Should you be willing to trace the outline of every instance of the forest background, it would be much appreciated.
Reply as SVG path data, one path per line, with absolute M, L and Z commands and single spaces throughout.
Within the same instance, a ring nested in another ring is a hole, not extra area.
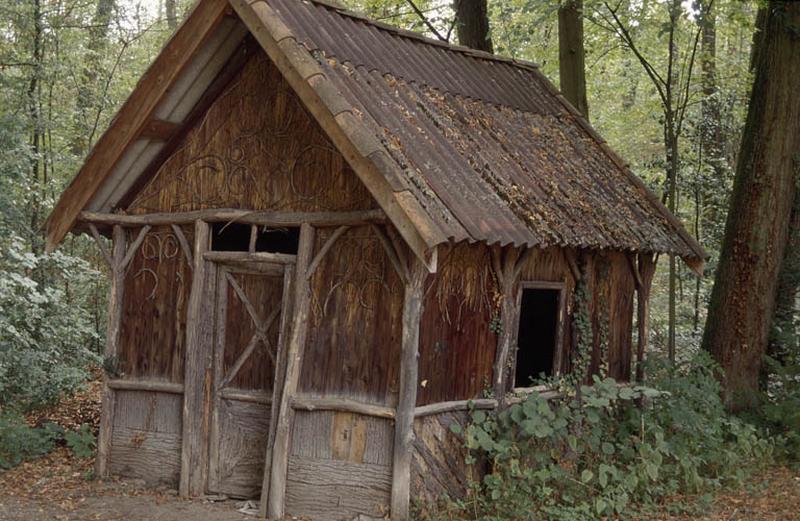
M 56 253 L 44 254 L 43 225 L 52 207 L 139 78 L 192 5 L 186 0 L 0 0 L 0 409 L 0 431 L 9 432 L 23 414 L 50 403 L 82 386 L 91 368 L 102 364 L 108 284 L 103 260 L 88 237 L 70 235 Z M 584 57 L 586 103 L 581 107 L 597 130 L 667 204 L 711 255 L 700 278 L 680 262 L 661 258 L 652 291 L 650 350 L 682 365 L 694 360 L 701 344 L 721 249 L 753 79 L 752 52 L 758 12 L 765 2 L 733 0 L 584 0 L 578 13 Z M 347 0 L 343 3 L 376 19 L 457 43 L 464 27 L 456 24 L 456 8 L 462 4 L 484 9 L 490 27 L 485 43 L 497 54 L 536 62 L 557 86 L 564 71 L 558 24 L 568 23 L 562 7 L 577 3 L 540 0 L 478 0 L 453 3 L 443 0 Z M 787 258 L 781 275 L 776 314 L 771 327 L 770 354 L 780 362 L 777 366 L 766 364 L 761 379 L 791 371 L 798 357 L 797 259 Z M 788 242 L 797 241 L 800 219 L 794 219 Z

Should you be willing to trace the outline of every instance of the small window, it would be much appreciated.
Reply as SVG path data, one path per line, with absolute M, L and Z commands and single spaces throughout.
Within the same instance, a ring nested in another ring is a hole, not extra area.
M 274 228 L 254 227 L 248 224 L 219 222 L 212 224 L 212 243 L 211 249 L 215 251 L 251 252 L 251 242 L 255 233 L 252 251 L 288 254 L 297 254 L 299 239 L 299 228 L 295 227 L 285 228 Z
M 542 284 L 530 283 L 523 286 L 521 301 L 514 383 L 515 388 L 531 387 L 534 381 L 544 376 L 552 376 L 560 337 L 562 287 L 558 284 Z

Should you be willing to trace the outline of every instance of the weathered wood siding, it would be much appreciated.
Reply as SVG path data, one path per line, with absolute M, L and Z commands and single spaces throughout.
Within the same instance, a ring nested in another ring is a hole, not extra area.
M 134 198 L 128 209 L 132 214 L 162 211 L 181 211 L 227 207 L 261 210 L 288 211 L 327 211 L 375 208 L 375 204 L 366 189 L 264 53 L 259 52 L 250 58 L 236 78 L 212 105 L 204 116 L 187 134 L 172 156 L 163 163 L 155 175 Z
M 632 353 L 632 324 L 635 287 L 635 281 L 628 260 L 623 253 L 615 252 L 593 253 L 590 272 L 591 276 L 591 318 L 594 335 L 594 341 L 592 359 L 592 372 L 598 371 L 602 365 L 606 364 L 608 376 L 625 381 L 630 380 Z
M 298 390 L 302 393 L 313 396 L 343 397 L 369 403 L 394 406 L 397 401 L 399 369 L 403 286 L 375 233 L 367 226 L 352 228 L 342 235 L 323 259 L 311 279 L 311 309 L 308 336 Z M 334 231 L 330 229 L 319 229 L 314 250 L 315 255 Z
M 429 276 L 424 289 L 424 303 L 420 326 L 419 386 L 416 405 L 426 405 L 432 403 L 481 397 L 484 390 L 490 388 L 492 376 L 497 337 L 490 327 L 492 320 L 498 313 L 499 292 L 496 279 L 492 274 L 489 248 L 479 244 L 461 244 L 453 247 L 440 250 L 440 263 L 438 272 Z
M 417 501 L 434 504 L 439 500 L 448 497 L 452 499 L 464 497 L 471 481 L 480 481 L 486 472 L 485 462 L 481 460 L 472 465 L 466 465 L 465 460 L 467 453 L 463 438 L 451 431 L 451 425 L 455 424 L 464 429 L 469 421 L 469 413 L 465 411 L 457 411 L 421 417 L 415 420 L 414 426 L 415 436 L 411 474 L 412 499 Z
M 270 405 L 237 401 L 222 398 L 217 412 L 219 434 L 216 440 L 211 440 L 218 445 L 211 450 L 217 457 L 214 463 L 216 472 L 211 475 L 210 490 L 235 497 L 250 498 L 257 498 L 260 492 L 264 475 L 264 466 L 271 411 Z
M 181 418 L 182 396 L 175 394 L 133 391 L 117 391 L 114 412 L 109 463 L 109 469 L 112 474 L 142 479 L 151 484 L 165 484 L 177 487 L 180 471 L 181 433 Z
M 290 450 L 286 495 L 286 511 L 289 515 L 323 521 L 351 520 L 359 514 L 380 518 L 387 512 L 391 493 L 391 468 L 394 430 L 393 421 L 346 412 L 320 411 L 296 411 Z
M 173 382 L 183 382 L 186 332 L 186 312 L 192 281 L 192 270 L 172 229 L 165 226 L 151 229 L 138 249 L 126 273 L 119 343 L 119 366 L 120 376 L 126 378 L 153 379 L 166 379 Z M 128 231 L 128 244 L 134 241 L 140 230 L 133 228 Z M 193 241 L 193 234 L 190 227 L 183 227 L 187 241 Z

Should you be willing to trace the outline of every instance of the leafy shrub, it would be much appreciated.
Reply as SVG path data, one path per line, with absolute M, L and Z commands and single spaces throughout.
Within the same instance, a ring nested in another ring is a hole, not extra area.
M 24 412 L 38 406 L 51 403 L 64 393 L 72 391 L 86 380 L 86 366 L 99 363 L 99 356 L 93 351 L 97 337 L 92 319 L 80 298 L 80 291 L 84 291 L 98 275 L 83 260 L 59 253 L 51 255 L 35 255 L 26 251 L 21 240 L 12 237 L 9 244 L 0 253 L 0 407 Z M 44 285 L 36 280 L 36 273 L 48 273 L 48 284 Z
M 64 433 L 64 438 L 67 446 L 76 457 L 83 458 L 91 457 L 94 453 L 96 446 L 96 440 L 88 425 L 84 424 L 76 431 L 68 431 Z
M 50 452 L 54 448 L 55 442 L 63 435 L 63 430 L 56 424 L 47 424 L 40 428 L 33 428 L 25 424 L 24 420 L 19 416 L 6 413 L 0 416 L 0 469 L 7 469 L 15 466 L 24 461 Z
M 730 483 L 741 483 L 752 469 L 770 458 L 772 443 L 762 438 L 754 427 L 726 413 L 720 400 L 718 384 L 713 375 L 714 365 L 706 354 L 700 354 L 688 364 L 674 368 L 660 362 L 651 367 L 651 387 L 621 386 L 611 379 L 595 378 L 594 385 L 581 387 L 558 401 L 548 402 L 536 393 L 496 415 L 474 410 L 471 423 L 463 434 L 468 448 L 485 454 L 492 464 L 492 473 L 486 476 L 469 501 L 455 504 L 461 518 L 488 520 L 515 519 L 589 520 L 607 516 L 618 516 L 644 509 L 667 496 L 679 493 L 700 493 Z
M 770 375 L 766 391 L 764 392 L 759 409 L 748 414 L 748 419 L 762 426 L 779 440 L 777 447 L 780 457 L 791 463 L 800 463 L 800 361 L 791 356 L 786 356 L 783 364 L 773 359 L 767 359 L 767 366 Z

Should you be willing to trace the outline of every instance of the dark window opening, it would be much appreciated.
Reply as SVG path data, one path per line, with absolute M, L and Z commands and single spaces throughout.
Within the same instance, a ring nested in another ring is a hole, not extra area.
M 559 315 L 560 289 L 523 288 L 521 303 L 514 387 L 530 387 L 534 381 L 544 376 L 552 376 L 558 331 Z
M 215 251 L 222 251 L 245 252 L 249 251 L 251 238 L 252 225 L 237 223 L 229 223 L 221 222 L 212 224 L 212 242 L 211 249 Z M 295 227 L 287 228 L 270 228 L 258 227 L 256 237 L 255 252 L 265 252 L 297 255 L 299 240 L 299 228 Z

